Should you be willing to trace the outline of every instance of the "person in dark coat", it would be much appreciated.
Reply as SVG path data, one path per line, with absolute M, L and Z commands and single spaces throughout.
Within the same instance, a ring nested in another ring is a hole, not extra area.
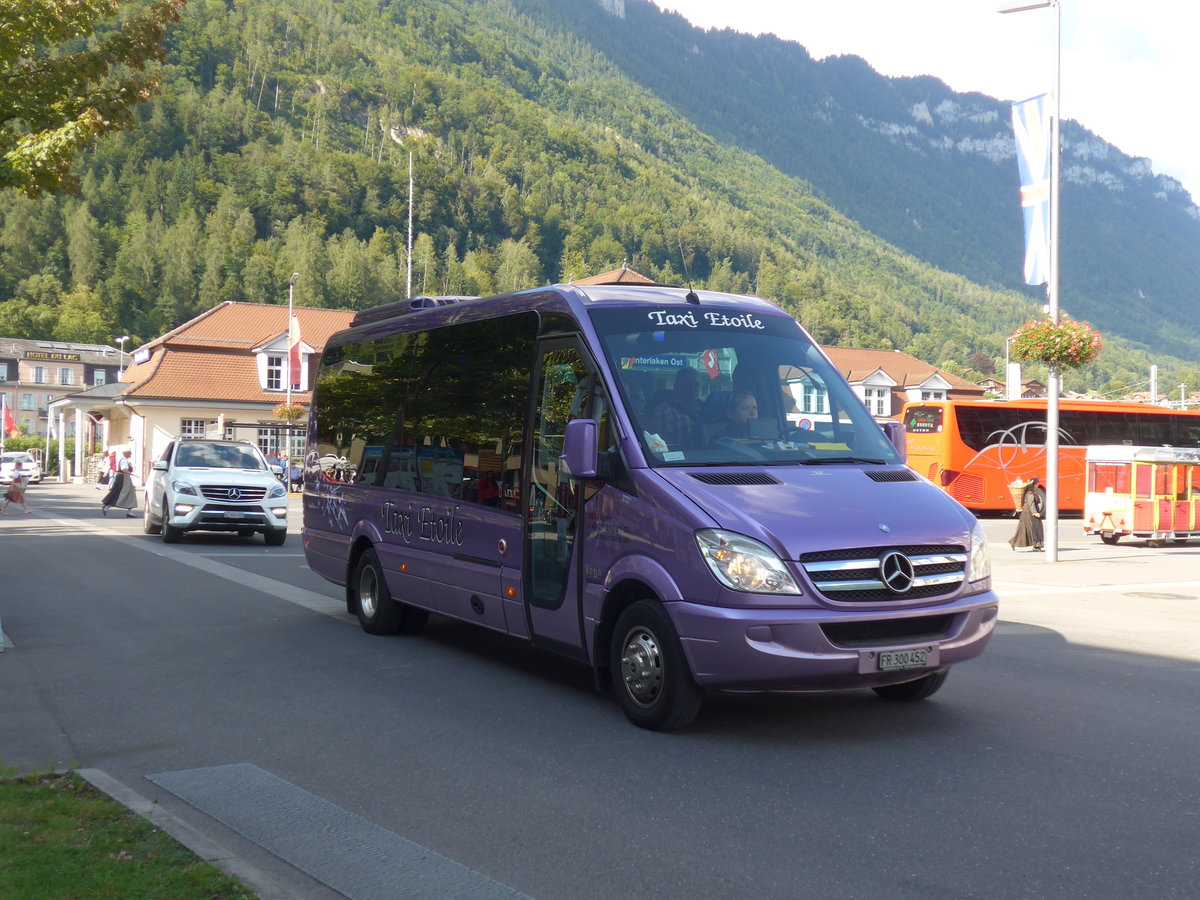
M 1034 551 L 1043 549 L 1044 536 L 1042 518 L 1044 511 L 1044 500 L 1039 487 L 1039 480 L 1033 476 L 1026 484 L 1022 493 L 1020 510 L 1016 532 L 1009 542 L 1014 550 Z
M 131 459 L 132 451 L 126 449 L 118 462 L 116 471 L 113 476 L 111 487 L 101 502 L 102 514 L 106 516 L 109 509 L 114 507 L 126 510 L 126 517 L 135 517 L 133 510 L 137 504 L 135 489 L 132 479 L 133 467 Z

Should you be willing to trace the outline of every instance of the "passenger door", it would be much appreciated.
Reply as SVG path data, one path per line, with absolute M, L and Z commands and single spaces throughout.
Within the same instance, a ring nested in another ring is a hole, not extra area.
M 570 419 L 595 417 L 597 379 L 576 339 L 561 339 L 541 343 L 535 382 L 535 404 L 523 496 L 527 497 L 524 597 L 532 641 L 575 656 L 583 655 L 583 631 L 579 584 L 580 575 L 579 518 L 581 483 L 560 475 L 558 460 L 563 451 L 565 425 Z

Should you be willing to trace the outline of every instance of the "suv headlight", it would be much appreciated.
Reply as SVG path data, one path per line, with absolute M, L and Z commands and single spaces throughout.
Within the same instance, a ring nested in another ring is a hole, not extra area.
M 724 585 L 735 590 L 744 592 L 778 594 L 802 594 L 801 590 L 788 572 L 777 554 L 760 542 L 737 533 L 714 529 L 706 529 L 697 532 L 695 536 L 702 556 L 717 579 Z
M 971 544 L 969 576 L 969 581 L 973 584 L 989 578 L 991 574 L 990 553 L 988 546 L 987 537 L 980 522 L 976 520 L 971 537 Z
M 172 489 L 178 494 L 199 495 L 194 485 L 189 482 L 180 480 L 172 481 Z
M 276 482 L 268 491 L 267 496 L 271 498 L 285 497 L 287 493 L 284 487 L 281 483 Z

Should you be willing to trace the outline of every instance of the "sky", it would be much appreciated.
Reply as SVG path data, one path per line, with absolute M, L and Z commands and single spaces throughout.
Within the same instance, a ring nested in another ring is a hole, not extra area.
M 976 91 L 1011 102 L 1053 90 L 1055 13 L 1050 7 L 1000 15 L 1001 0 L 666 0 L 652 0 L 663 9 L 677 12 L 700 28 L 728 28 L 752 34 L 771 33 L 802 44 L 815 59 L 844 54 L 859 55 L 885 76 L 934 75 L 959 92 Z M 1149 158 L 1155 172 L 1177 178 L 1200 205 L 1200 124 L 1194 92 L 1200 88 L 1200 2 L 1186 0 L 1061 0 L 1061 113 L 1063 120 L 1074 120 L 1130 156 Z

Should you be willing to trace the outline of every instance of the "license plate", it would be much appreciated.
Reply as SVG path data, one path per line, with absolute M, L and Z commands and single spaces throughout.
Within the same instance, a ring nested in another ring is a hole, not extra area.
M 926 667 L 928 663 L 929 648 L 917 648 L 902 650 L 880 652 L 878 665 L 880 671 Z
M 230 519 L 240 519 L 244 517 L 245 513 L 241 511 L 225 511 L 225 518 Z

